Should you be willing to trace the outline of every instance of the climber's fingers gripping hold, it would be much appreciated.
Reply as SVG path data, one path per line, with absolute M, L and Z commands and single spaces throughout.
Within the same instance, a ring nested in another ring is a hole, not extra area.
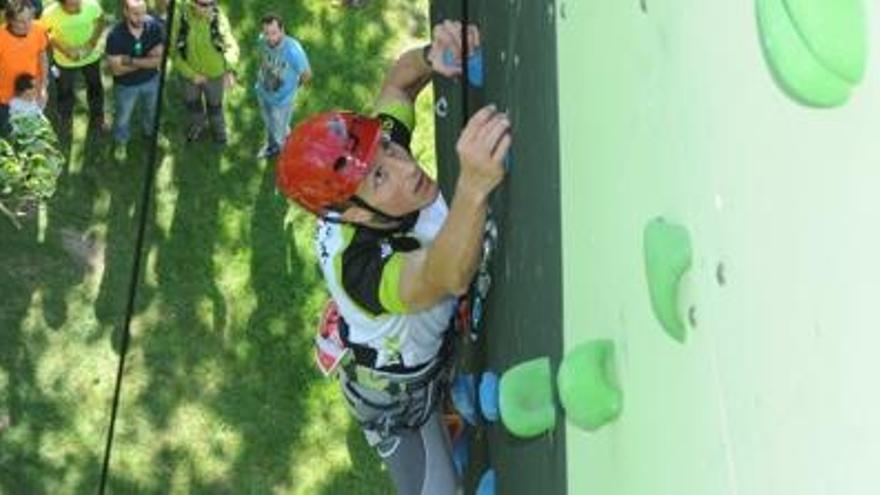
M 457 144 L 457 150 L 461 164 L 461 176 L 481 193 L 487 194 L 500 183 L 504 175 L 503 161 L 512 143 L 510 132 L 510 120 L 505 113 L 497 111 L 495 105 L 488 105 L 478 111 L 472 116 L 463 130 Z

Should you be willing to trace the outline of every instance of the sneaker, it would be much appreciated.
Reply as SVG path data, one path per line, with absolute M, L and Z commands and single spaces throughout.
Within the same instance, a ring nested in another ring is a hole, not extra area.
M 257 154 L 257 158 L 260 159 L 271 158 L 279 154 L 280 148 L 276 145 L 272 144 L 268 144 L 263 146 Z
M 224 131 L 223 133 L 215 131 L 213 135 L 214 142 L 220 145 L 226 146 L 224 145 L 226 145 L 228 141 L 226 133 Z
M 113 149 L 113 158 L 115 162 L 121 163 L 127 161 L 127 154 L 128 150 L 127 143 L 123 142 L 115 142 Z

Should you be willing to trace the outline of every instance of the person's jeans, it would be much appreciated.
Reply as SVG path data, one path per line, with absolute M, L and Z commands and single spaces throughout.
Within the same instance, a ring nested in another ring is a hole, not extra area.
M 263 98 L 258 95 L 259 104 L 262 117 L 267 129 L 267 143 L 269 147 L 278 147 L 282 146 L 289 132 L 290 128 L 289 124 L 293 113 L 293 107 L 291 103 L 279 105 L 272 105 Z
M 126 143 L 130 137 L 130 120 L 135 107 L 139 101 L 141 106 L 142 128 L 145 135 L 151 135 L 154 131 L 154 123 L 158 94 L 159 76 L 157 73 L 149 80 L 139 84 L 131 85 L 116 84 L 114 88 L 115 109 L 113 127 L 113 138 L 118 143 Z
M 57 91 L 58 111 L 63 120 L 71 119 L 75 101 L 74 82 L 78 73 L 82 73 L 86 82 L 89 111 L 91 120 L 103 119 L 104 103 L 104 97 L 100 71 L 100 60 L 82 67 L 68 68 L 59 66 L 59 75 L 57 81 Z

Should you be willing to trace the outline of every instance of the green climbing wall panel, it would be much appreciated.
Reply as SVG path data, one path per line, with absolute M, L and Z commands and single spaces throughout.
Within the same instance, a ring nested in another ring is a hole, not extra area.
M 559 207 L 558 130 L 555 53 L 555 20 L 551 0 L 517 0 L 500 2 L 435 0 L 432 6 L 432 19 L 437 20 L 467 9 L 467 16 L 480 26 L 483 37 L 485 84 L 483 91 L 469 91 L 466 96 L 459 85 L 435 78 L 435 100 L 446 99 L 450 111 L 436 119 L 438 165 L 444 190 L 448 193 L 456 175 L 455 141 L 462 124 L 462 107 L 471 112 L 486 103 L 494 103 L 511 114 L 515 134 L 511 173 L 493 199 L 493 207 L 500 229 L 500 242 L 492 267 L 493 287 L 488 300 L 485 335 L 477 342 L 485 366 L 500 372 L 518 363 L 542 356 L 549 356 L 553 370 L 557 369 L 562 355 L 560 215 Z M 565 442 L 564 429 L 558 428 L 549 434 L 527 441 L 515 438 L 498 427 L 489 431 L 488 461 L 496 470 L 499 494 L 564 493 L 566 481 Z M 481 466 L 475 466 L 477 473 L 482 472 Z
M 880 149 L 876 146 L 880 117 L 880 85 L 876 77 L 877 55 L 869 50 L 864 62 L 857 42 L 838 47 L 815 25 L 802 27 L 823 54 L 843 49 L 850 61 L 832 70 L 858 75 L 862 61 L 867 69 L 861 82 L 830 108 L 817 109 L 782 89 L 764 55 L 756 2 L 582 0 L 560 2 L 557 13 L 565 350 L 591 339 L 613 339 L 625 409 L 616 421 L 590 434 L 568 425 L 566 439 L 567 485 L 569 494 L 666 495 L 870 493 L 876 489 L 875 464 L 880 455 L 880 422 L 863 412 L 880 406 L 873 389 L 880 368 L 875 357 L 880 341 L 876 298 L 880 290 L 880 229 L 876 228 L 880 202 Z M 679 309 L 687 337 L 682 345 L 658 328 L 646 285 L 643 234 L 646 223 L 660 215 L 688 229 L 694 260 L 678 285 Z M 854 23 L 870 25 L 877 12 L 869 9 Z M 866 46 L 879 46 L 876 34 Z

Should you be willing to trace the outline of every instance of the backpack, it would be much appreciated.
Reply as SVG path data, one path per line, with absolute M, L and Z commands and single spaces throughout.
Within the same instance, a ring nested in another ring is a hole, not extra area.
M 226 44 L 219 26 L 219 20 L 220 12 L 216 2 L 212 9 L 210 24 L 210 32 L 212 45 L 221 54 L 225 52 Z M 189 31 L 188 13 L 188 9 L 184 7 L 180 19 L 180 23 L 177 34 L 176 47 L 183 59 L 186 60 L 187 56 L 186 50 Z

